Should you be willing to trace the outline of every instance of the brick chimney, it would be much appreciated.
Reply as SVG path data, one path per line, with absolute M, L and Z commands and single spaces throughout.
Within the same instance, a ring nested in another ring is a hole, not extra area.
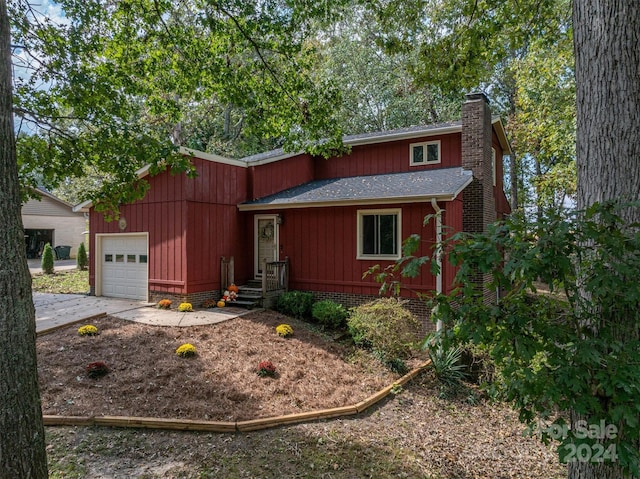
M 466 99 L 462 107 L 462 167 L 473 172 L 473 181 L 464 191 L 463 231 L 476 233 L 487 231 L 487 225 L 496 221 L 495 202 L 493 190 L 492 141 L 492 125 L 488 99 L 484 93 L 471 93 L 466 95 Z

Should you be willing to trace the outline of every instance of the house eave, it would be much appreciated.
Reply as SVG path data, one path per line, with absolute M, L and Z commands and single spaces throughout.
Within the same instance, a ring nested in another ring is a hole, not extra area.
M 179 149 L 179 153 L 188 156 L 208 161 L 235 166 L 247 169 L 248 165 L 246 161 L 233 159 L 214 154 L 204 152 L 190 148 L 180 147 Z
M 462 125 L 449 125 L 444 127 L 429 129 L 403 132 L 399 132 L 394 134 L 387 134 L 379 135 L 373 134 L 369 137 L 350 139 L 344 141 L 345 144 L 351 146 L 358 146 L 372 144 L 376 144 L 388 142 L 419 138 L 443 135 L 447 134 L 458 133 L 462 131 Z
M 426 203 L 430 202 L 434 199 L 437 201 L 453 201 L 459 193 L 454 194 L 444 194 L 440 195 L 391 197 L 387 198 L 356 199 L 312 202 L 288 203 L 250 204 L 241 204 L 237 205 L 240 212 L 249 212 L 290 209 L 313 208 L 339 207 L 350 206 L 362 206 L 385 205 L 411 203 Z
M 501 146 L 503 150 L 503 155 L 509 155 L 514 154 L 512 150 L 505 131 L 504 126 L 500 117 L 494 117 L 492 120 L 492 125 L 495 131 Z

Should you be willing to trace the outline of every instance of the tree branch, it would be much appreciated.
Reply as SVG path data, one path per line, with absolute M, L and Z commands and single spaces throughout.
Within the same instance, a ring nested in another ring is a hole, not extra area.
M 257 42 L 244 30 L 237 18 L 218 3 L 217 4 L 217 9 L 229 18 L 234 24 L 243 37 L 250 43 L 260 60 L 271 77 L 288 98 L 297 106 L 299 105 L 296 99 L 290 95 L 289 91 L 284 86 L 279 77 L 264 57 L 261 49 Z

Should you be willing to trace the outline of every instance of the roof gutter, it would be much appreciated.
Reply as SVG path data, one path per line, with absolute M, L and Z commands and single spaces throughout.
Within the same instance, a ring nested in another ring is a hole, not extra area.
M 362 199 L 315 202 L 291 203 L 248 204 L 237 204 L 238 210 L 243 212 L 248 211 L 263 211 L 289 209 L 312 208 L 352 206 L 363 206 L 384 205 L 410 203 L 427 203 L 433 200 L 444 201 L 452 201 L 456 198 L 457 194 L 444 194 L 442 195 L 380 198 Z

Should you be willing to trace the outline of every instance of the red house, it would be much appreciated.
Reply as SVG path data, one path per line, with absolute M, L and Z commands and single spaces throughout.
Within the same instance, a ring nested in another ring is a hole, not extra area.
M 363 272 L 375 264 L 385 265 L 400 257 L 402 240 L 415 232 L 425 240 L 421 254 L 430 254 L 437 237 L 436 225 L 423 226 L 424 217 L 442 208 L 442 224 L 457 231 L 480 231 L 510 210 L 503 191 L 503 155 L 511 153 L 501 121 L 491 118 L 487 98 L 482 94 L 467 95 L 460 122 L 345 137 L 351 154 L 326 159 L 278 150 L 236 160 L 200 152 L 183 150 L 192 160 L 199 175 L 193 179 L 165 172 L 149 178 L 150 188 L 144 199 L 121 207 L 121 221 L 108 223 L 87 203 L 75 208 L 89 210 L 91 251 L 90 282 L 93 294 L 155 301 L 165 297 L 187 300 L 197 305 L 206 299 L 217 299 L 230 280 L 241 286 L 259 279 L 266 290 L 286 288 L 313 292 L 317 299 L 329 298 L 350 306 L 376 297 L 379 286 L 371 277 L 363 278 Z M 426 267 L 420 276 L 407 282 L 412 290 L 424 292 L 438 288 L 448 289 L 455 271 L 445 264 L 439 277 L 433 277 Z

